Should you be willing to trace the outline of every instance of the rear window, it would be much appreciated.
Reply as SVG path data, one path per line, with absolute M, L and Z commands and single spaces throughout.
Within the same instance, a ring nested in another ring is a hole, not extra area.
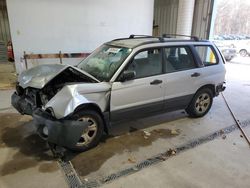
M 202 63 L 206 66 L 208 66 L 218 64 L 218 59 L 214 52 L 214 51 L 211 46 L 207 46 L 203 45 L 205 46 L 195 46 L 196 49 L 201 59 Z

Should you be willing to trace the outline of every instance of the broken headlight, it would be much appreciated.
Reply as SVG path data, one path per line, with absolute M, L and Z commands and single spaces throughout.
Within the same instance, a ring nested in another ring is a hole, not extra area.
M 47 95 L 45 95 L 42 93 L 40 93 L 40 99 L 43 105 L 47 104 L 49 100 L 48 99 Z
M 24 90 L 19 84 L 18 82 L 16 85 L 16 91 L 19 96 L 23 95 L 24 94 Z

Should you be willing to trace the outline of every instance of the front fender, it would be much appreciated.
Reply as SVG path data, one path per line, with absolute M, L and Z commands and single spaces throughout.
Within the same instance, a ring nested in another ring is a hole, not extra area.
M 97 106 L 103 111 L 104 111 L 106 103 L 106 99 L 105 92 L 94 93 L 90 93 L 83 96 L 80 92 L 78 86 L 79 85 L 66 85 L 45 105 L 45 108 L 52 108 L 53 110 L 54 116 L 58 119 L 65 117 L 74 112 L 76 108 L 82 105 L 91 103 L 96 105 Z

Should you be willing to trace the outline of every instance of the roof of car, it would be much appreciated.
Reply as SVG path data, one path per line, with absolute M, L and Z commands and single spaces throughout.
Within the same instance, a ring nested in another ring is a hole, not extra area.
M 169 42 L 189 42 L 200 41 L 197 37 L 181 35 L 175 35 L 178 36 L 190 37 L 190 39 L 171 38 L 169 37 L 162 37 L 144 36 L 138 35 L 138 37 L 134 37 L 137 35 L 130 35 L 130 37 L 128 38 L 122 38 L 116 39 L 106 43 L 106 44 L 114 46 L 124 47 L 129 48 L 134 48 L 141 45 L 154 43 Z M 203 41 L 204 43 L 204 40 Z
M 126 39 L 117 39 L 109 42 L 108 44 L 110 44 L 116 46 L 120 46 L 129 48 L 133 48 L 142 44 L 146 43 L 150 43 L 159 42 L 159 39 L 155 38 L 136 38 L 132 39 L 128 38 Z

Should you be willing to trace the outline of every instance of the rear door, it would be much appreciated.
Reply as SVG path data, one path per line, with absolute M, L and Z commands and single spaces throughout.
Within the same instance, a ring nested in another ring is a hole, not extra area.
M 199 67 L 198 62 L 196 62 L 190 46 L 170 46 L 163 49 L 165 58 L 164 65 L 164 70 L 165 74 L 164 81 L 166 83 L 164 100 L 165 102 L 165 107 L 168 111 L 186 108 L 195 93 L 201 84 L 202 68 Z

